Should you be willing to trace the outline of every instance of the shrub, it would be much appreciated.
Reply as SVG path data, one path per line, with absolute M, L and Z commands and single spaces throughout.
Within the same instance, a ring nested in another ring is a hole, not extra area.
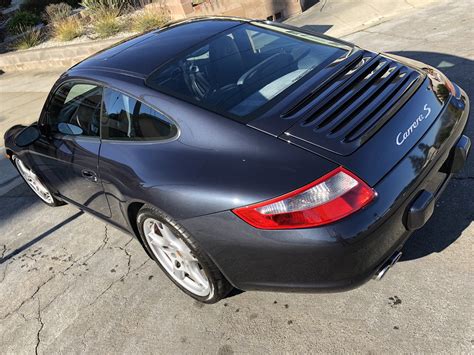
M 112 36 L 118 33 L 122 28 L 121 24 L 118 18 L 118 12 L 112 11 L 108 11 L 102 10 L 100 14 L 94 18 L 94 25 L 93 27 L 95 32 L 100 38 L 104 38 Z
M 64 20 L 72 14 L 72 8 L 69 4 L 65 3 L 60 3 L 56 4 L 52 4 L 48 5 L 45 9 L 45 11 L 43 14 L 43 18 L 46 22 L 51 23 L 56 23 L 60 21 Z
M 118 11 L 119 15 L 125 8 L 125 7 L 129 5 L 129 0 L 82 0 L 81 5 L 91 12 L 94 15 L 98 13 L 102 12 L 106 10 L 113 10 Z
M 32 27 L 39 23 L 41 19 L 37 15 L 27 11 L 17 11 L 10 19 L 8 23 L 8 30 L 13 33 L 17 34 L 22 33 L 22 30 Z
M 79 0 L 25 0 L 20 7 L 21 10 L 32 12 L 40 16 L 44 11 L 47 6 L 54 3 L 59 3 L 64 2 L 68 4 L 74 8 L 78 7 L 79 3 Z
M 41 43 L 42 39 L 42 34 L 41 29 L 35 29 L 31 28 L 21 27 L 21 32 L 24 33 L 13 45 L 14 49 L 20 50 L 27 49 L 36 46 Z
M 84 29 L 79 19 L 70 17 L 55 22 L 53 26 L 53 36 L 57 39 L 61 41 L 69 41 L 75 38 L 80 36 L 84 33 Z
M 10 6 L 12 1 L 13 0 L 0 0 L 0 8 L 6 8 Z
M 156 5 L 149 5 L 133 17 L 132 22 L 132 30 L 136 32 L 145 32 L 157 28 L 161 27 L 165 24 L 170 20 L 168 13 L 160 6 Z

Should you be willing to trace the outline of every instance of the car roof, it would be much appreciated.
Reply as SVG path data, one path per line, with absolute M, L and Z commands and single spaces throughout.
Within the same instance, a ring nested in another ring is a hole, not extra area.
M 231 28 L 238 26 L 251 20 L 238 18 L 222 17 L 204 17 L 181 21 L 169 24 L 161 29 L 152 31 L 126 40 L 118 44 L 104 50 L 88 58 L 71 68 L 69 71 L 89 69 L 134 73 L 138 76 L 146 77 L 163 64 L 172 59 L 178 54 L 196 45 L 205 40 Z

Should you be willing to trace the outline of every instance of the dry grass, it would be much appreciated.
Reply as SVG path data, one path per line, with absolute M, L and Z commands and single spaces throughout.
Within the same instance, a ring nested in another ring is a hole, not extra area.
M 21 50 L 28 49 L 34 47 L 38 45 L 42 42 L 43 38 L 41 29 L 23 28 L 20 29 L 23 34 L 20 39 L 19 39 L 13 44 L 13 48 L 17 50 Z
M 131 29 L 135 32 L 139 32 L 140 33 L 159 28 L 166 24 L 170 19 L 169 15 L 162 7 L 158 5 L 153 4 L 147 6 L 141 11 L 134 15 L 132 19 Z
M 79 19 L 73 17 L 69 17 L 62 20 L 58 21 L 53 24 L 53 37 L 61 41 L 69 41 L 80 36 L 84 33 L 84 28 L 82 24 Z
M 122 27 L 120 20 L 118 19 L 119 13 L 114 10 L 103 10 L 94 16 L 94 24 L 93 28 L 95 33 L 97 34 L 99 38 L 104 38 L 112 36 L 116 34 L 121 31 Z
M 42 16 L 45 21 L 51 24 L 53 24 L 64 20 L 72 14 L 72 7 L 69 5 L 65 3 L 54 3 L 47 6 L 46 5 L 45 11 Z
M 81 5 L 93 14 L 96 14 L 105 10 L 117 10 L 120 12 L 129 5 L 129 0 L 82 0 Z

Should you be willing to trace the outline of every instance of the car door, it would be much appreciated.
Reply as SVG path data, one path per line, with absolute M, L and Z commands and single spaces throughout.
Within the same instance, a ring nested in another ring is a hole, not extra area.
M 57 88 L 46 107 L 40 120 L 39 126 L 42 133 L 41 137 L 30 149 L 32 160 L 37 170 L 52 189 L 68 201 L 79 205 L 90 211 L 109 217 L 110 210 L 98 172 L 98 159 L 101 145 L 100 132 L 100 118 L 103 88 L 99 85 L 90 82 L 68 81 Z
M 99 166 L 103 184 L 112 212 L 112 219 L 121 226 L 128 223 L 125 219 L 120 220 L 123 215 L 124 203 L 130 197 L 143 200 L 151 199 L 145 189 L 160 183 L 165 183 L 161 178 L 166 170 L 173 166 L 183 164 L 170 158 L 169 154 L 168 142 L 175 140 L 179 133 L 177 125 L 167 116 L 134 97 L 110 88 L 105 88 L 104 93 L 101 124 L 101 135 L 102 141 Z

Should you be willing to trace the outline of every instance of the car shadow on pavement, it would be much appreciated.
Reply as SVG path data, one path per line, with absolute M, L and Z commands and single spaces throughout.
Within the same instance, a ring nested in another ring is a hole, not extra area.
M 423 228 L 416 232 L 412 236 L 406 243 L 402 251 L 403 255 L 401 261 L 406 261 L 421 258 L 430 254 L 442 252 L 458 239 L 466 228 L 474 221 L 474 154 L 471 154 L 465 166 L 464 171 L 454 176 L 438 202 L 434 213 L 431 219 Z M 462 87 L 470 98 L 474 98 L 473 78 L 471 74 L 474 73 L 474 61 L 469 59 L 442 53 L 411 51 L 392 52 L 392 53 L 401 56 L 424 62 L 440 70 L 455 83 Z M 473 109 L 471 105 L 470 118 L 464 133 L 473 139 L 474 133 Z
M 25 183 L 21 183 L 21 184 L 0 197 L 0 220 L 8 221 L 14 219 L 24 218 L 27 219 L 28 217 L 14 216 L 29 208 L 50 208 L 43 204 L 35 194 L 30 189 Z M 84 212 L 79 210 L 79 211 L 61 222 L 55 225 L 19 247 L 0 258 L 0 265 L 26 250 L 77 218 L 81 216 Z

